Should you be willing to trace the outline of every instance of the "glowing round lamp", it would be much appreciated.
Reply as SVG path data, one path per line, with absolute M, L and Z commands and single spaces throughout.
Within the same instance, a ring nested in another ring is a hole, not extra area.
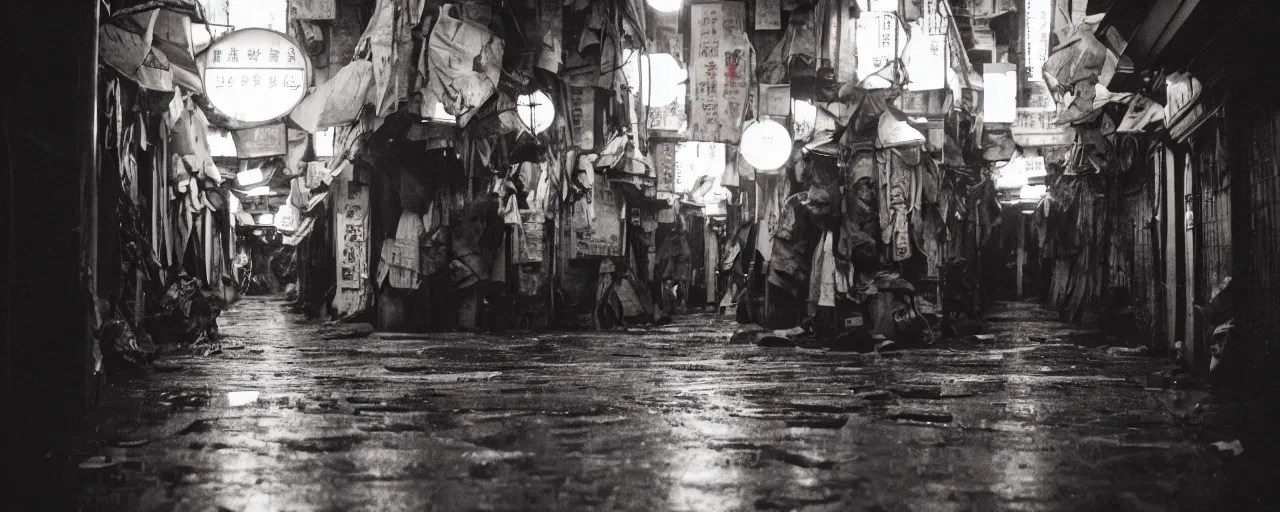
M 748 125 L 743 133 L 740 145 L 740 153 L 746 162 L 759 170 L 766 171 L 776 170 L 786 164 L 790 158 L 794 147 L 790 134 L 784 126 L 774 121 L 766 119 L 753 122 Z
M 685 94 L 685 88 L 680 85 L 687 77 L 687 73 L 672 55 L 664 53 L 641 55 L 633 50 L 628 50 L 624 57 L 623 73 L 633 94 L 636 94 L 645 106 L 658 107 L 669 105 Z
M 647 2 L 651 7 L 657 11 L 665 13 L 674 13 L 681 9 L 683 5 L 683 0 L 648 0 Z
M 542 133 L 552 125 L 555 117 L 555 108 L 550 98 L 543 91 L 537 91 L 532 94 L 520 96 L 517 100 L 517 114 L 526 127 L 534 134 Z

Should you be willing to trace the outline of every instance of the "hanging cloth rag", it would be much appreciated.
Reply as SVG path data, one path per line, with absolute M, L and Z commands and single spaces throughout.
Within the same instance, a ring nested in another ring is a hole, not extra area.
M 427 70 L 427 82 L 423 91 L 424 97 L 423 108 L 431 110 L 423 114 L 431 114 L 437 102 L 442 103 L 446 112 L 456 117 L 459 126 L 465 127 L 479 109 L 496 91 L 500 77 L 504 46 L 504 42 L 483 26 L 455 17 L 456 4 L 446 4 L 440 8 L 440 15 L 433 28 L 421 58 L 419 69 Z

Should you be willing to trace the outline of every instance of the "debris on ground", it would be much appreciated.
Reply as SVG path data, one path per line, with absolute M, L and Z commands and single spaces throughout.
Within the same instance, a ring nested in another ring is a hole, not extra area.
M 1143 357 L 1147 355 L 1148 351 L 1147 347 L 1142 346 L 1140 347 L 1109 347 L 1105 350 L 1107 355 L 1113 357 Z
M 1244 451 L 1242 443 L 1238 439 L 1229 442 L 1221 441 L 1211 443 L 1211 445 L 1219 451 L 1224 453 L 1228 452 L 1235 456 L 1241 455 Z
M 835 467 L 835 462 L 799 453 L 792 452 L 773 447 L 765 447 L 760 456 L 767 458 L 783 462 L 800 467 L 820 469 L 830 469 Z
M 892 412 L 886 417 L 893 419 L 933 423 L 951 423 L 954 417 L 949 413 L 941 412 L 904 409 Z

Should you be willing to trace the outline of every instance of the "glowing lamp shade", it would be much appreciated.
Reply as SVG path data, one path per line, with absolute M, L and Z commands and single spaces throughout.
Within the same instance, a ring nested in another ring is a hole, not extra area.
M 651 7 L 657 11 L 665 13 L 672 13 L 680 10 L 683 4 L 683 0 L 648 0 L 647 2 Z
M 259 215 L 255 220 L 258 225 L 274 225 L 274 215 L 269 213 Z
M 643 104 L 650 107 L 661 107 L 671 104 L 686 93 L 686 88 L 681 85 L 687 78 L 687 73 L 672 55 L 665 53 L 641 55 L 629 49 L 624 58 L 623 72 L 631 89 L 632 93 L 637 95 Z
M 524 125 L 534 134 L 542 133 L 552 125 L 556 114 L 554 106 L 550 98 L 543 91 L 537 91 L 532 94 L 520 96 L 517 100 L 517 113 Z
M 1020 199 L 1027 200 L 1038 200 L 1044 196 L 1047 191 L 1047 185 L 1028 185 L 1022 187 L 1020 191 Z
M 785 165 L 792 155 L 793 147 L 793 142 L 789 133 L 784 126 L 774 121 L 766 119 L 750 123 L 743 133 L 740 145 L 740 153 L 746 162 L 759 170 L 768 171 L 775 170 Z

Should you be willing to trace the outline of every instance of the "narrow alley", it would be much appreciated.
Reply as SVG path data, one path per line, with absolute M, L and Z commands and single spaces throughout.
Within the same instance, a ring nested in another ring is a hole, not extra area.
M 224 314 L 224 344 L 220 355 L 172 355 L 152 377 L 112 388 L 94 418 L 95 429 L 82 447 L 87 460 L 102 462 L 82 492 L 84 510 L 111 504 L 121 510 L 885 510 L 1251 510 L 1275 495 L 1264 474 L 1244 472 L 1275 446 L 1274 430 L 1206 432 L 1208 423 L 1276 410 L 1216 403 L 1203 392 L 1144 388 L 1158 361 L 1097 345 L 1097 333 L 1067 328 L 1047 312 L 1024 304 L 1006 304 L 994 314 L 993 333 L 924 349 L 865 354 L 729 343 L 735 326 L 701 314 L 664 327 L 605 333 L 381 336 L 353 327 L 309 324 L 286 311 L 282 300 L 250 299 Z M 1249 449 L 1238 455 L 1210 443 L 1238 439 Z
M 1 511 L 335 511 L 678 510 L 1280 512 L 1280 109 L 1280 67 L 1247 51 L 1280 47 L 1280 1 L 1166 0 L 99 0 L 8 2 L 4 23 L 9 91 L 0 96 L 0 410 L 5 414 Z

